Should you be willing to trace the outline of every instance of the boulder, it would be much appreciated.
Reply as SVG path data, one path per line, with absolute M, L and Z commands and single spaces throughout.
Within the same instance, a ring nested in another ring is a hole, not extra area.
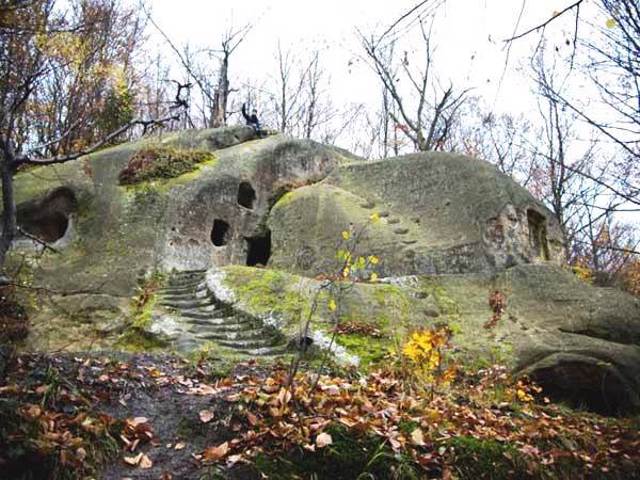
M 222 129 L 178 132 L 113 147 L 73 162 L 31 169 L 15 176 L 19 223 L 29 232 L 55 245 L 61 254 L 42 253 L 40 246 L 27 238 L 17 239 L 10 261 L 27 264 L 34 283 L 49 287 L 48 295 L 31 294 L 33 332 L 26 347 L 35 350 L 59 347 L 82 349 L 126 348 L 121 340 L 140 312 L 132 298 L 139 299 L 152 274 L 169 281 L 179 271 L 171 289 L 154 289 L 160 301 L 151 303 L 141 332 L 162 339 L 137 343 L 137 348 L 195 349 L 200 345 L 199 324 L 214 344 L 245 347 L 247 352 L 280 352 L 287 339 L 295 339 L 323 280 L 339 271 L 343 234 L 357 240 L 357 254 L 380 259 L 339 299 L 339 319 L 371 324 L 382 336 L 343 335 L 337 338 L 345 358 L 359 358 L 362 364 L 382 358 L 387 347 L 413 329 L 447 323 L 454 332 L 454 356 L 480 366 L 498 362 L 508 364 L 515 373 L 533 376 L 555 397 L 606 412 L 631 409 L 640 405 L 640 306 L 637 299 L 616 290 L 592 287 L 564 268 L 564 240 L 560 226 L 549 210 L 515 182 L 484 161 L 459 155 L 431 152 L 369 162 L 338 148 L 276 134 L 258 140 L 250 127 L 228 127 Z M 162 176 L 130 185 L 120 185 L 118 176 L 137 152 L 159 147 L 212 153 L 188 172 L 176 177 Z M 325 298 L 315 314 L 307 342 L 323 345 L 332 328 Z M 506 309 L 492 326 L 489 296 L 497 290 L 506 300 Z M 374 271 L 381 278 L 379 283 L 367 281 Z

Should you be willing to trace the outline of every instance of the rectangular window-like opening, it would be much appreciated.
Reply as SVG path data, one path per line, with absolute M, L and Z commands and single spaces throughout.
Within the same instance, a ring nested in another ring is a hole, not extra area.
M 528 210 L 527 215 L 529 234 L 529 239 L 531 247 L 536 257 L 545 260 L 549 260 L 549 253 L 547 237 L 546 218 L 538 212 L 534 210 Z

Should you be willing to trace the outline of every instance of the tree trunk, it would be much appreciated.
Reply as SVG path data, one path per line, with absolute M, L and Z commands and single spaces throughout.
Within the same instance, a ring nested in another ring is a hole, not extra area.
M 2 232 L 0 236 L 0 271 L 4 269 L 6 255 L 12 244 L 16 230 L 16 209 L 13 186 L 13 176 L 14 172 L 13 163 L 14 156 L 9 147 L 5 147 L 4 152 L 2 152 L 3 157 L 0 163 L 0 172 L 2 183 L 2 204 L 3 208 L 2 219 Z
M 218 85 L 214 97 L 214 103 L 212 123 L 212 128 L 218 128 L 226 125 L 227 107 L 229 92 L 228 67 L 228 55 L 225 51 L 220 69 Z

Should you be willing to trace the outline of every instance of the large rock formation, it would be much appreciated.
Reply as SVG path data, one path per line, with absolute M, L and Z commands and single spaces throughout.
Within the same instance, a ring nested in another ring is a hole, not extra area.
M 33 298 L 33 330 L 25 348 L 41 349 L 64 346 L 78 349 L 130 347 L 132 322 L 150 337 L 134 345 L 189 350 L 202 347 L 253 354 L 282 352 L 296 333 L 321 282 L 314 277 L 333 272 L 341 231 L 361 231 L 357 250 L 380 259 L 376 267 L 381 283 L 359 282 L 346 293 L 339 306 L 340 319 L 375 323 L 388 337 L 383 340 L 347 335 L 339 338 L 339 356 L 352 361 L 374 359 L 396 337 L 418 327 L 447 322 L 455 331 L 456 355 L 480 364 L 498 361 L 537 378 L 553 395 L 608 412 L 640 405 L 640 305 L 636 299 L 613 289 L 596 288 L 581 281 L 563 267 L 563 232 L 550 212 L 526 191 L 486 162 L 452 154 L 426 153 L 368 162 L 340 149 L 278 135 L 256 140 L 250 128 L 233 127 L 216 130 L 183 132 L 118 146 L 67 164 L 39 168 L 18 174 L 16 181 L 19 222 L 25 230 L 51 244 L 60 252 L 35 259 L 39 246 L 26 238 L 17 240 L 12 259 L 16 263 L 27 253 L 33 281 L 50 289 L 46 297 Z M 215 155 L 188 174 L 120 186 L 118 176 L 137 151 L 159 147 L 206 150 Z M 130 304 L 139 287 L 153 272 L 171 275 L 160 278 L 159 301 L 142 313 Z M 319 308 L 307 341 L 323 345 L 329 329 L 327 308 Z M 496 290 L 506 297 L 506 310 L 494 328 L 483 328 L 492 314 L 487 297 Z

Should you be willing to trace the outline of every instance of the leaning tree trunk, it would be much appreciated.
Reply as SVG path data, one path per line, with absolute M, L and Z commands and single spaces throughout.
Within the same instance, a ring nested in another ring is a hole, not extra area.
M 0 172 L 2 184 L 2 205 L 3 209 L 2 218 L 2 231 L 0 237 L 0 271 L 4 269 L 6 256 L 12 244 L 16 230 L 16 209 L 13 184 L 14 165 L 12 152 L 5 148 L 0 164 Z

